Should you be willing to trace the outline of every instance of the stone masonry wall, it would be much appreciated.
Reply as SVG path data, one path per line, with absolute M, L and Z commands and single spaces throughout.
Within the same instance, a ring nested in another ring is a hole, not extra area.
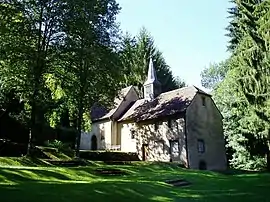
M 161 161 L 168 162 L 171 160 L 179 162 L 187 166 L 186 147 L 185 143 L 184 122 L 183 118 L 172 119 L 174 118 L 170 119 L 154 120 L 143 122 L 137 124 L 129 122 L 124 122 L 119 125 L 121 136 L 121 151 L 130 152 L 137 151 L 141 160 L 143 157 L 142 147 L 144 143 L 148 146 L 145 147 L 146 153 L 145 157 L 147 161 Z M 174 155 L 171 155 L 171 140 L 173 140 L 175 144 Z M 132 130 L 136 131 L 134 132 L 132 136 Z M 169 125 L 168 120 L 171 120 Z M 134 138 L 131 137 L 134 136 Z
M 187 137 L 188 155 L 188 159 L 190 168 L 195 169 L 200 169 L 200 162 L 205 162 L 206 169 L 213 170 L 222 170 L 226 169 L 226 164 L 225 143 L 224 139 L 222 121 L 222 117 L 215 105 L 211 97 L 201 94 L 197 94 L 191 104 L 188 108 L 186 114 L 186 122 L 187 126 L 186 129 Z M 198 141 L 202 140 L 204 143 L 204 152 L 199 152 L 199 145 Z

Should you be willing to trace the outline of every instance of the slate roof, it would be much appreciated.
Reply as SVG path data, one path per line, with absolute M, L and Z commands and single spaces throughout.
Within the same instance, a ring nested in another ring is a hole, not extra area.
M 91 111 L 91 115 L 92 121 L 102 120 L 104 119 L 111 118 L 117 110 L 122 102 L 123 102 L 126 96 L 130 90 L 133 86 L 128 86 L 128 87 L 121 89 L 119 93 L 116 97 L 114 101 L 114 107 L 110 110 L 108 110 L 104 107 L 100 106 L 97 104 L 92 107 Z
M 118 121 L 122 121 L 127 120 L 134 119 L 134 121 L 141 121 L 149 119 L 153 119 L 166 116 L 172 115 L 178 113 L 184 112 L 192 101 L 196 93 L 200 93 L 205 94 L 211 96 L 205 92 L 194 86 L 190 86 L 163 93 L 156 98 L 152 101 L 148 101 L 144 99 L 137 100 L 131 107 Z

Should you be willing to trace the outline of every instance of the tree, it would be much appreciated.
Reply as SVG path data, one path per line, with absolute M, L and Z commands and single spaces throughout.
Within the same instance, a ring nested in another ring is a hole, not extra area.
M 244 35 L 243 31 L 241 28 L 241 24 L 240 19 L 242 14 L 241 13 L 239 10 L 239 6 L 238 2 L 242 2 L 241 1 L 233 0 L 229 1 L 232 3 L 233 3 L 233 7 L 229 8 L 228 11 L 229 15 L 228 18 L 232 20 L 230 21 L 229 25 L 225 28 L 227 29 L 225 30 L 229 32 L 225 35 L 230 38 L 229 39 L 228 46 L 227 45 L 228 51 L 229 51 L 233 53 L 236 49 L 240 43 Z M 253 0 L 251 1 L 250 2 L 254 5 L 259 4 L 264 0 Z M 242 1 L 243 2 L 249 2 L 247 1 Z M 252 9 L 252 8 L 253 7 L 249 8 Z
M 143 85 L 145 81 L 148 69 L 150 57 L 152 57 L 154 65 L 156 69 L 158 78 L 161 83 L 162 87 L 162 91 L 165 92 L 184 86 L 184 82 L 179 79 L 174 77 L 162 54 L 156 47 L 154 43 L 154 40 L 144 27 L 135 38 L 127 34 L 122 38 L 122 45 L 120 50 L 120 54 L 123 70 L 123 76 L 122 85 L 124 86 L 133 85 L 138 87 L 141 94 L 142 94 Z
M 229 69 L 228 61 L 223 61 L 219 63 L 214 63 L 210 64 L 208 68 L 205 68 L 201 73 L 201 83 L 203 87 L 213 90 L 214 89 L 218 86 L 218 84 L 224 80 L 227 73 Z
M 270 1 L 239 1 L 237 4 L 239 8 L 239 12 L 241 15 L 240 22 L 240 26 L 243 33 L 243 37 L 236 51 L 235 55 L 237 66 L 235 69 L 236 74 L 238 75 L 236 79 L 239 93 L 242 93 L 246 100 L 251 111 L 254 112 L 254 124 L 250 125 L 250 130 L 255 127 L 257 128 L 257 138 L 263 141 L 266 146 L 265 153 L 267 156 L 267 167 L 270 171 L 270 154 L 269 147 L 270 129 L 269 125 L 270 121 L 270 113 L 269 109 L 270 105 L 270 90 L 269 86 L 270 82 L 269 56 L 269 47 L 267 44 L 269 41 L 269 24 Z
M 64 120 L 64 125 L 69 125 L 68 116 L 74 117 L 76 122 L 72 125 L 78 130 L 77 145 L 77 155 L 79 147 L 81 129 L 84 121 L 89 121 L 89 109 L 94 102 L 107 102 L 108 98 L 114 96 L 117 87 L 119 75 L 119 59 L 116 49 L 115 44 L 118 34 L 118 28 L 115 22 L 115 16 L 119 11 L 119 7 L 115 0 L 102 0 L 85 2 L 81 0 L 74 1 L 68 0 L 61 1 L 53 0 L 26 0 L 22 1 L 12 0 L 6 0 L 1 4 L 0 17 L 0 35 L 1 43 L 0 48 L 1 80 L 1 84 L 8 90 L 15 89 L 18 97 L 25 101 L 25 108 L 30 111 L 28 124 L 31 130 L 29 141 L 29 148 L 33 146 L 33 141 L 37 136 L 35 128 L 39 123 L 44 124 L 48 119 L 53 127 Z M 65 115 L 65 119 L 61 118 L 61 114 Z
M 256 143 L 260 141 L 254 138 L 258 132 L 258 123 L 254 114 L 250 110 L 246 101 L 243 95 L 238 92 L 238 88 L 236 82 L 237 75 L 235 71 L 229 70 L 226 76 L 216 87 L 213 92 L 213 98 L 223 116 L 223 121 L 224 133 L 226 142 L 227 154 L 228 159 L 231 166 L 238 169 L 261 169 L 265 166 L 264 159 L 261 155 L 261 144 Z M 233 69 L 234 61 L 228 61 L 229 68 Z M 254 147 L 250 148 L 252 144 Z
M 85 113 L 89 114 L 90 108 L 95 102 L 105 102 L 108 98 L 113 96 L 117 89 L 119 68 L 118 56 L 114 50 L 114 41 L 111 39 L 117 35 L 116 31 L 115 16 L 119 12 L 119 7 L 115 0 L 97 1 L 96 2 L 80 0 L 74 1 L 68 0 L 68 9 L 64 21 L 66 38 L 65 36 L 63 49 L 64 49 L 66 59 L 62 67 L 66 76 L 64 84 L 67 97 L 73 105 L 76 116 L 76 126 L 78 133 L 76 143 L 76 155 L 79 156 L 80 138 L 82 128 L 83 116 Z
M 227 152 L 229 156 L 231 165 L 236 168 L 253 169 L 262 169 L 265 165 L 265 153 L 267 156 L 267 161 L 269 165 L 269 114 L 268 110 L 269 106 L 269 51 L 265 45 L 269 40 L 268 36 L 269 24 L 269 1 L 251 1 L 243 0 L 241 1 L 234 1 L 235 7 L 230 14 L 233 14 L 233 19 L 229 26 L 229 32 L 228 36 L 230 37 L 229 48 L 232 53 L 231 57 L 225 62 L 227 68 L 222 68 L 222 64 L 211 66 L 202 72 L 202 84 L 206 87 L 213 89 L 213 98 L 223 115 L 224 132 L 227 144 Z M 223 70 L 227 72 L 225 75 Z
M 231 0 L 231 4 L 232 2 L 234 5 L 234 7 L 228 9 L 229 16 L 227 17 L 231 19 L 231 20 L 229 24 L 226 28 L 226 30 L 229 32 L 225 35 L 230 38 L 230 39 L 229 43 L 227 47 L 228 51 L 233 52 L 239 43 L 239 42 L 241 39 L 241 33 L 239 25 L 238 20 L 240 16 L 238 8 L 236 4 L 236 0 Z
M 1 37 L 5 43 L 1 44 L 1 49 L 5 54 L 1 55 L 1 60 L 4 60 L 7 67 L 6 77 L 11 84 L 15 78 L 15 86 L 20 88 L 21 95 L 26 101 L 31 108 L 29 128 L 30 126 L 29 144 L 29 148 L 32 148 L 32 142 L 36 135 L 35 132 L 35 126 L 38 120 L 38 114 L 41 113 L 41 118 L 44 110 L 42 110 L 43 106 L 46 106 L 46 99 L 44 99 L 46 95 L 46 89 L 44 83 L 46 74 L 50 73 L 53 69 L 57 60 L 56 44 L 60 42 L 63 35 L 63 31 L 61 25 L 61 19 L 65 5 L 62 1 L 53 0 L 39 1 L 38 0 L 34 1 L 27 0 L 23 1 L 9 0 L 5 0 L 1 6 L 0 18 L 3 23 L 0 30 L 1 34 Z

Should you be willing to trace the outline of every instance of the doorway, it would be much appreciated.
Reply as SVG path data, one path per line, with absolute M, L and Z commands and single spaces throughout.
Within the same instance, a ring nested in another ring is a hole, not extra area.
M 147 160 L 148 150 L 148 144 L 143 144 L 142 147 L 142 160 L 145 161 Z
M 97 150 L 97 139 L 96 135 L 93 135 L 91 139 L 91 150 Z
M 199 165 L 199 170 L 207 170 L 207 165 L 205 161 L 204 160 L 200 160 Z

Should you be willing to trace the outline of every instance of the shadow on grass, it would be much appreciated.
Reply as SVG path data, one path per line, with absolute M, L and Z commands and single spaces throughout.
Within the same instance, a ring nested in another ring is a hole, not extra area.
M 57 184 L 56 183 L 50 184 L 29 182 L 11 186 L 6 186 L 0 185 L 0 190 L 1 198 L 5 201 L 36 201 L 38 198 L 38 201 L 49 201 L 51 202 L 56 201 L 58 202 L 63 201 L 67 202 L 76 201 L 123 201 L 154 201 L 159 198 L 163 199 L 166 201 L 170 200 L 176 197 L 176 194 L 173 193 L 168 189 L 163 185 L 140 182 L 133 183 L 133 182 L 105 181 L 101 182 L 97 182 L 92 183 L 80 184 L 71 183 Z
M 235 201 L 267 201 L 268 194 L 268 190 L 270 186 L 269 174 L 256 174 L 229 176 L 206 171 L 204 172 L 174 168 L 170 168 L 164 164 L 148 164 L 150 165 L 132 166 L 109 166 L 112 167 L 117 167 L 130 172 L 130 175 L 118 177 L 100 177 L 92 174 L 92 170 L 98 167 L 60 168 L 0 168 L 0 189 L 1 201 L 41 201 L 59 202 L 63 201 L 67 202 L 76 201 L 160 201 L 216 201 L 220 202 Z M 183 178 L 191 182 L 193 185 L 184 188 L 175 187 L 165 184 L 165 179 L 169 178 Z M 100 167 L 110 167 L 101 165 Z
M 0 169 L 0 176 L 2 176 L 7 180 L 11 182 L 18 183 L 25 181 L 33 181 L 52 180 L 70 180 L 70 178 L 66 175 L 64 173 L 56 172 L 48 170 L 41 170 L 31 169 L 27 169 L 19 168 L 21 169 L 13 168 L 7 168 L 3 169 Z M 1 183 L 1 179 L 0 181 Z
M 51 166 L 51 165 L 47 163 L 42 160 L 37 158 L 25 157 L 0 157 L 0 166 L 34 166 L 32 167 L 41 166 Z
M 11 201 L 15 202 L 20 201 L 48 201 L 52 202 L 56 201 L 59 202 L 63 201 L 67 202 L 76 201 L 143 201 L 216 201 L 222 202 L 229 201 L 268 201 L 261 195 L 251 190 L 239 190 L 234 188 L 228 189 L 224 189 L 218 186 L 214 187 L 180 188 L 172 187 L 158 182 L 140 181 L 123 181 L 120 179 L 115 179 L 110 181 L 97 181 L 82 183 L 61 183 L 27 182 L 23 182 L 13 185 L 0 185 L 0 193 L 2 201 Z

